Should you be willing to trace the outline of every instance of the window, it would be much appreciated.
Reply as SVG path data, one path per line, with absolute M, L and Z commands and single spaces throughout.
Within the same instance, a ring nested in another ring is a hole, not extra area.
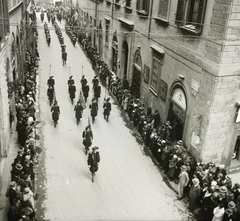
M 149 0 L 137 0 L 137 12 L 143 14 L 147 15 L 148 14 L 148 10 Z
M 109 40 L 109 24 L 107 21 L 106 25 L 106 29 L 105 38 L 106 46 L 108 46 Z
M 170 2 L 170 0 L 160 0 L 159 4 L 158 13 L 158 17 L 166 19 L 168 19 L 168 9 Z
M 176 24 L 185 30 L 187 30 L 193 33 L 200 34 L 202 33 L 202 29 L 204 20 L 204 17 L 206 5 L 207 0 L 178 0 L 178 3 L 176 17 Z
M 126 0 L 126 7 L 131 7 L 131 0 Z
M 161 61 L 158 57 L 154 56 L 153 57 L 152 68 L 152 72 L 150 86 L 150 91 L 156 95 L 154 96 L 157 96 L 158 86 L 158 82 L 161 76 L 162 65 Z

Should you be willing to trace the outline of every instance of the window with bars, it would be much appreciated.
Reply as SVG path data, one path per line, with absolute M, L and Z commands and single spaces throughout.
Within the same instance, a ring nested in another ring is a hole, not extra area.
M 170 0 L 159 0 L 158 15 L 158 17 L 162 18 L 167 20 L 168 18 L 168 11 L 169 11 L 168 9 L 170 4 Z
M 148 14 L 149 0 L 137 0 L 137 5 L 136 9 L 137 7 L 137 12 L 143 14 L 147 15 Z
M 193 32 L 197 34 L 201 34 L 202 32 L 203 25 L 206 6 L 207 0 L 178 0 L 176 19 L 175 23 L 182 28 L 189 31 Z

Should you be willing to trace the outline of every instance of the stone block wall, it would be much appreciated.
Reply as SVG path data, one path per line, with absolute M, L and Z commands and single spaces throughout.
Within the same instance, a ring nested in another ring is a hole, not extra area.
M 229 132 L 229 128 L 231 128 L 234 120 L 234 113 L 236 97 L 236 93 L 232 93 L 238 90 L 240 77 L 238 76 L 226 76 L 224 77 L 219 77 L 215 79 L 216 85 L 213 93 L 214 95 L 214 99 L 211 104 L 210 109 L 210 113 L 208 117 L 208 124 L 205 138 L 203 154 L 202 155 L 202 159 L 207 162 L 211 161 L 216 162 L 220 162 L 225 148 L 228 148 L 227 140 L 232 136 Z

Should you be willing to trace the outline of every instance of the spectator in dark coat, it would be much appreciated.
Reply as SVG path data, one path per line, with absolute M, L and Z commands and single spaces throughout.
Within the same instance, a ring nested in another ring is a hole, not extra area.
M 96 115 L 97 117 L 98 109 L 98 104 L 95 98 L 94 99 L 93 97 L 92 102 L 89 106 L 90 110 L 91 109 L 92 123 L 94 123 L 95 119 Z
M 189 192 L 189 209 L 192 213 L 194 211 L 199 203 L 199 200 L 201 192 L 201 188 L 199 184 L 200 184 L 199 180 L 197 178 L 193 178 L 195 179 L 192 179 L 192 185 Z

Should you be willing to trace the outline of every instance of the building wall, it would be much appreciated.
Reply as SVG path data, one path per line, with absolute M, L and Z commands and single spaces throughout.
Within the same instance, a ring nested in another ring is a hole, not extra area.
M 136 0 L 131 0 L 131 5 L 132 11 L 130 12 L 124 8 L 125 4 L 120 1 L 120 6 L 111 1 L 111 4 L 103 0 L 97 4 L 98 11 L 97 24 L 102 20 L 103 34 L 103 57 L 110 67 L 112 59 L 111 48 L 113 33 L 117 33 L 118 47 L 118 57 L 122 68 L 121 57 L 122 45 L 124 41 L 127 41 L 129 47 L 128 66 L 128 79 L 131 84 L 133 73 L 135 51 L 139 50 L 142 59 L 141 72 L 141 101 L 148 107 L 159 110 L 161 117 L 161 123 L 164 123 L 168 118 L 171 100 L 171 94 L 175 84 L 182 87 L 187 99 L 187 103 L 186 116 L 184 125 L 183 140 L 185 145 L 198 160 L 218 162 L 224 163 L 229 167 L 231 157 L 239 127 L 235 122 L 238 108 L 235 103 L 238 101 L 240 70 L 239 72 L 240 55 L 239 50 L 240 46 L 239 35 L 240 4 L 238 0 L 223 0 L 207 1 L 204 19 L 204 26 L 200 35 L 194 35 L 185 31 L 175 23 L 178 1 L 170 1 L 167 20 L 163 22 L 154 18 L 158 16 L 159 1 L 149 0 L 149 14 L 144 17 L 136 12 Z M 161 76 L 158 79 L 158 85 L 163 81 L 167 84 L 166 100 L 162 99 L 159 95 L 153 94 L 149 89 L 151 85 L 152 69 L 152 63 L 154 51 L 151 47 L 153 44 L 165 52 L 161 60 L 162 66 Z M 96 5 L 94 1 L 81 1 L 78 6 L 92 14 Z M 105 28 L 106 16 L 109 20 L 111 34 L 109 38 L 109 43 L 107 48 L 105 45 Z M 149 67 L 150 73 L 149 83 L 144 81 L 144 70 L 145 65 Z M 120 17 L 126 19 L 134 24 L 133 30 L 119 21 Z M 197 134 L 200 141 L 198 145 L 192 145 L 193 134 Z M 117 71 L 117 75 L 121 78 L 123 73 L 120 67 Z M 180 75 L 184 77 L 184 81 L 179 78 Z

